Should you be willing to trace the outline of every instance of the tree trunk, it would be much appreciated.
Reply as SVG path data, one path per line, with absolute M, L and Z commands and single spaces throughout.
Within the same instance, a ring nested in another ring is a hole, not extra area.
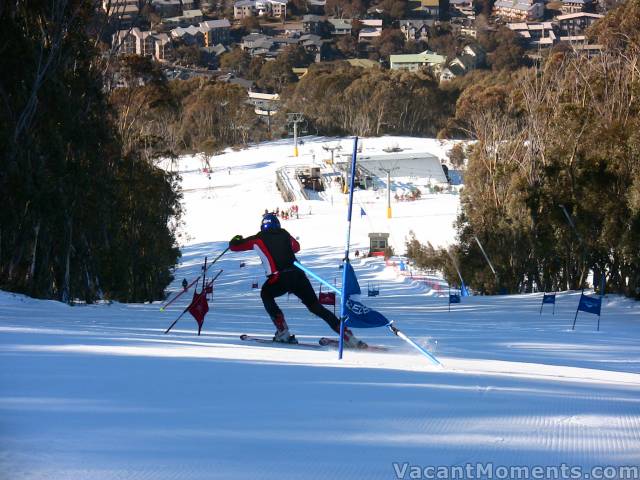
M 72 223 L 72 219 L 69 215 L 67 219 L 68 243 L 65 264 L 65 272 L 63 285 L 63 289 L 61 299 L 65 303 L 71 303 L 70 280 L 70 259 L 72 251 L 72 230 L 73 226 Z

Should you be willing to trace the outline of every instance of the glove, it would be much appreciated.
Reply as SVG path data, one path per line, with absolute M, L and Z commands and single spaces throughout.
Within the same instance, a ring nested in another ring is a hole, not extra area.
M 231 240 L 231 242 L 235 242 L 244 240 L 242 235 L 235 235 Z

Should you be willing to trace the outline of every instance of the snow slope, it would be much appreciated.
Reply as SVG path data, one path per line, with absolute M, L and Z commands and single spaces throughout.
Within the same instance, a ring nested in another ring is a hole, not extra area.
M 390 353 L 348 352 L 340 362 L 335 351 L 252 344 L 238 340 L 241 333 L 269 336 L 273 331 L 251 282 L 262 279 L 258 260 L 249 253 L 225 255 L 212 271 L 223 268 L 201 337 L 197 337 L 194 319 L 184 317 L 168 336 L 162 333 L 189 301 L 183 298 L 162 314 L 157 304 L 71 306 L 0 292 L 0 479 L 351 479 L 430 478 L 414 467 L 445 466 L 573 466 L 583 479 L 597 466 L 638 466 L 640 456 L 640 312 L 636 303 L 615 296 L 605 299 L 600 333 L 595 331 L 596 318 L 581 312 L 575 332 L 570 329 L 580 293 L 560 293 L 554 316 L 549 308 L 539 315 L 541 295 L 466 298 L 448 312 L 446 298 L 421 282 L 403 276 L 379 259 L 356 259 L 353 264 L 364 290 L 370 281 L 380 285 L 380 296 L 362 300 L 395 320 L 398 327 L 439 356 L 446 368 L 436 369 L 399 339 L 380 329 L 359 332 L 368 342 L 390 346 Z M 291 144 L 279 142 L 213 158 L 211 181 L 199 171 L 198 157 L 180 160 L 187 212 L 185 229 L 190 235 L 171 290 L 175 292 L 182 278 L 196 278 L 203 255 L 216 256 L 234 233 L 254 234 L 263 208 L 285 207 L 273 184 L 275 169 L 301 161 L 290 157 Z M 331 281 L 337 276 L 343 247 L 345 206 L 342 195 L 300 203 L 301 218 L 284 224 L 302 243 L 301 261 Z M 452 240 L 457 196 L 435 195 L 416 202 L 396 204 L 391 225 L 399 250 L 409 229 L 440 245 Z M 284 296 L 279 301 L 298 339 L 311 342 L 331 331 L 294 298 Z M 371 193 L 358 194 L 368 216 L 354 218 L 354 241 L 364 248 L 370 228 L 386 229 L 386 207 Z M 323 143 L 337 140 L 309 139 L 301 148 L 303 157 Z M 365 139 L 365 146 L 395 141 L 423 143 L 423 139 Z M 623 478 L 624 471 L 608 470 L 609 478 Z

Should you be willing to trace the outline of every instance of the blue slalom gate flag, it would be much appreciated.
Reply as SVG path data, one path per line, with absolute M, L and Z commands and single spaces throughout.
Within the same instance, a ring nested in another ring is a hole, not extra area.
M 361 217 L 364 216 L 366 216 L 367 215 L 364 209 L 361 206 L 361 210 L 360 213 Z
M 544 293 L 543 296 L 541 305 L 540 310 L 540 315 L 542 312 L 543 306 L 546 304 L 553 304 L 553 315 L 555 315 L 556 292 L 552 293 Z
M 600 315 L 601 311 L 601 298 L 597 297 L 590 297 L 583 294 L 580 299 L 578 307 L 578 311 L 582 311 L 593 314 Z
M 351 263 L 345 262 L 345 281 L 343 293 L 345 300 L 345 324 L 350 327 L 357 328 L 373 328 L 388 325 L 390 322 L 383 315 L 376 311 L 351 298 L 352 295 L 361 295 L 361 289 Z
M 345 267 L 345 282 L 344 286 L 343 295 L 348 299 L 352 295 L 357 295 L 361 294 L 361 290 L 356 276 L 353 268 L 351 264 L 347 262 Z
M 394 326 L 392 321 L 388 320 L 378 312 L 368 308 L 353 299 L 349 299 L 344 308 L 345 316 L 349 316 L 349 309 L 351 312 L 350 320 L 355 323 L 349 324 L 357 328 L 360 324 L 356 325 L 356 322 L 364 322 L 364 328 L 379 326 L 387 326 L 391 332 L 409 344 L 423 355 L 428 358 L 431 363 L 442 368 L 442 365 L 438 359 Z M 294 265 L 318 281 L 339 296 L 344 292 L 322 278 L 311 270 L 301 264 L 295 260 Z M 355 274 L 348 266 L 344 271 L 349 274 L 350 279 L 344 282 L 345 287 L 348 281 L 351 295 L 355 295 L 359 288 Z M 345 325 L 346 321 L 341 321 L 341 329 Z M 342 330 L 341 336 L 344 334 Z
M 542 304 L 555 304 L 556 297 L 556 293 L 546 294 L 546 292 L 543 296 Z
M 594 314 L 598 316 L 597 330 L 599 331 L 600 320 L 602 300 L 602 297 L 595 297 L 589 296 L 584 294 L 584 291 L 582 291 L 581 295 L 574 319 L 572 330 L 576 329 L 575 328 L 578 312 L 581 311 L 588 313 Z
M 461 285 L 460 292 L 462 297 L 470 296 L 466 286 L 462 280 Z
M 383 315 L 379 312 L 370 308 L 359 302 L 348 298 L 345 305 L 345 322 L 346 326 L 354 328 L 375 328 L 389 325 L 390 321 Z

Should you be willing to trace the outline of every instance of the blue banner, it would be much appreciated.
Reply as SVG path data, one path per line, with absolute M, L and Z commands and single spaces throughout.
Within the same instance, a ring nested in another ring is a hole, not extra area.
M 593 314 L 600 315 L 601 311 L 601 297 L 594 297 L 586 296 L 583 294 L 580 299 L 577 311 L 582 311 Z
M 545 293 L 543 296 L 542 304 L 555 304 L 556 297 L 556 293 L 548 294 Z
M 343 290 L 343 296 L 347 299 L 352 295 L 357 294 L 361 294 L 361 290 L 356 276 L 353 268 L 350 263 L 346 262 L 344 268 L 346 269 L 345 274 L 345 284 Z
M 453 304 L 454 303 L 461 303 L 461 299 L 460 295 L 456 294 L 450 294 L 449 297 L 449 303 Z
M 357 295 L 361 294 L 361 290 L 353 268 L 350 263 L 345 262 L 345 283 L 344 287 L 345 309 L 344 315 L 346 319 L 346 325 L 355 328 L 371 328 L 385 326 L 390 323 L 383 315 L 376 311 L 367 307 L 361 303 L 350 298 L 353 295 Z
M 369 308 L 357 301 L 348 299 L 345 306 L 346 320 L 346 326 L 354 328 L 372 328 L 385 326 L 390 324 L 389 320 L 377 311 Z

